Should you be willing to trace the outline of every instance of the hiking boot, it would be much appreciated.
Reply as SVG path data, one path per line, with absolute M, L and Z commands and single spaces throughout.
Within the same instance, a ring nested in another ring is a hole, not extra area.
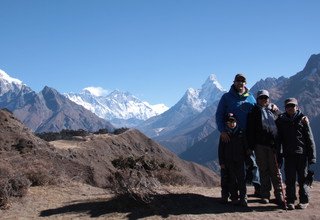
M 310 203 L 299 203 L 297 207 L 299 209 L 306 209 L 309 204 Z
M 234 205 L 238 205 L 239 204 L 239 200 L 237 199 L 235 199 L 231 201 L 231 204 Z
M 260 202 L 263 204 L 268 204 L 269 203 L 269 199 L 265 198 L 262 198 Z
M 239 202 L 240 206 L 244 207 L 248 207 L 248 204 L 246 199 L 244 199 L 240 200 L 240 204 Z
M 261 191 L 259 186 L 254 186 L 255 189 L 254 192 L 253 196 L 256 197 L 261 198 Z
M 294 204 L 290 203 L 287 205 L 287 209 L 290 210 L 294 210 L 295 208 Z
M 221 201 L 222 204 L 227 204 L 228 202 L 228 197 L 222 197 L 220 201 Z
M 285 208 L 285 203 L 282 199 L 278 198 L 275 199 L 275 204 L 276 204 L 281 208 Z

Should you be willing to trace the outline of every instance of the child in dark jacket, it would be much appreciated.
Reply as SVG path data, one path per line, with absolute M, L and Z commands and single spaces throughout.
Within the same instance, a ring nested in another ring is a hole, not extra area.
M 285 161 L 285 168 L 284 166 L 286 181 L 285 179 L 286 187 L 286 192 L 288 208 L 289 210 L 296 209 L 294 204 L 296 197 L 296 176 L 298 177 L 299 189 L 299 198 L 300 202 L 296 208 L 305 209 L 309 203 L 309 190 L 305 180 L 308 172 L 308 167 L 312 164 L 316 163 L 316 148 L 311 129 L 308 123 L 303 123 L 302 119 L 304 116 L 298 109 L 298 101 L 294 98 L 289 98 L 285 100 L 285 108 L 286 112 L 280 115 L 276 121 L 279 139 L 282 146 L 283 154 Z
M 246 184 L 245 175 L 245 159 L 247 148 L 246 136 L 243 131 L 237 126 L 237 122 L 235 118 L 232 113 L 229 113 L 226 118 L 226 129 L 228 134 L 230 138 L 230 142 L 224 142 L 220 139 L 218 152 L 219 156 L 219 162 L 221 169 L 221 174 L 227 175 L 228 189 L 231 195 L 232 204 L 238 204 L 238 203 L 242 206 L 247 206 Z M 222 197 L 224 197 L 223 190 L 222 186 Z M 222 185 L 225 181 L 222 177 Z M 240 197 L 240 201 L 238 200 Z

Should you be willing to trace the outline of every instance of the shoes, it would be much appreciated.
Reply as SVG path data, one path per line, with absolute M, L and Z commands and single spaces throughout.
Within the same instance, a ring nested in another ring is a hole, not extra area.
M 253 193 L 254 197 L 262 198 L 261 197 L 261 191 L 259 186 L 255 186 L 254 188 L 255 190 L 254 191 L 254 195 Z
M 285 203 L 286 202 L 282 201 L 282 199 L 276 199 L 275 201 L 275 205 L 276 203 L 279 207 L 284 208 L 285 208 Z
M 221 200 L 222 205 L 223 204 L 227 204 L 228 202 L 228 197 L 222 197 Z
M 268 204 L 269 203 L 269 199 L 265 198 L 262 198 L 261 201 L 262 204 Z
M 231 204 L 234 205 L 238 205 L 239 204 L 239 200 L 237 199 L 235 199 L 231 201 Z
M 239 205 L 243 207 L 248 207 L 248 204 L 246 199 L 243 199 L 242 201 L 241 199 Z
M 306 209 L 308 207 L 309 203 L 299 203 L 297 207 L 299 209 Z
M 294 204 L 290 203 L 287 205 L 287 209 L 290 210 L 294 210 L 295 208 Z

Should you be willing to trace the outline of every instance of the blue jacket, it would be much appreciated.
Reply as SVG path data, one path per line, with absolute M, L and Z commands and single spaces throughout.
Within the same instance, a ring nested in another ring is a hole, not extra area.
M 231 113 L 233 113 L 235 117 L 237 120 L 238 125 L 241 129 L 246 130 L 247 118 L 249 111 L 250 113 L 256 101 L 255 99 L 249 92 L 247 88 L 245 93 L 241 95 L 240 96 L 232 84 L 230 91 L 226 93 L 221 97 L 216 113 L 216 123 L 219 131 L 221 132 L 225 131 L 225 120 L 226 114 Z

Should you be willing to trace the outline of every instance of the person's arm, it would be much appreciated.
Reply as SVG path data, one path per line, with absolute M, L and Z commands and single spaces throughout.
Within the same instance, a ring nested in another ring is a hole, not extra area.
M 216 121 L 217 127 L 220 132 L 220 137 L 222 141 L 226 143 L 230 141 L 230 137 L 229 136 L 225 130 L 225 124 L 224 120 L 225 116 L 227 113 L 227 104 L 225 99 L 225 95 L 223 95 L 220 100 L 217 108 L 216 115 Z
M 308 163 L 311 164 L 315 164 L 316 162 L 316 147 L 315 142 L 314 140 L 312 131 L 309 123 L 304 123 L 305 133 L 305 137 L 307 149 Z
M 227 113 L 227 104 L 225 99 L 225 95 L 223 95 L 220 100 L 217 108 L 216 115 L 216 121 L 217 127 L 220 133 L 225 132 L 225 126 L 224 119 Z

